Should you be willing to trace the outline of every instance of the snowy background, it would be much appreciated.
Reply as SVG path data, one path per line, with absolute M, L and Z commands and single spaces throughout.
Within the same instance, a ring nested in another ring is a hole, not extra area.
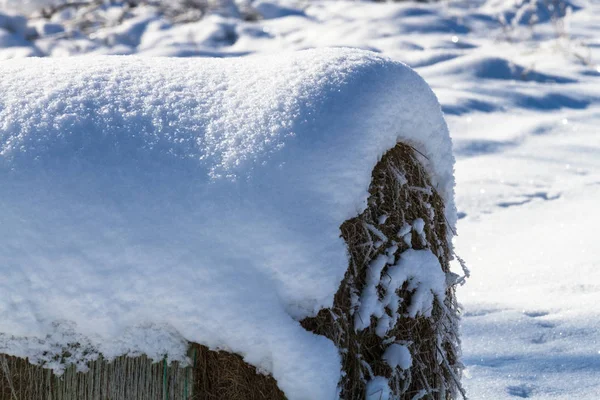
M 408 2 L 392 4 L 332 1 L 211 3 L 190 12 L 180 8 L 178 2 L 157 2 L 131 7 L 119 2 L 97 6 L 65 7 L 56 2 L 0 0 L 0 59 L 33 56 L 59 57 L 90 54 L 129 54 L 192 57 L 231 57 L 327 46 L 349 46 L 375 51 L 412 66 L 430 84 L 442 104 L 454 143 L 456 165 L 458 221 L 457 253 L 467 260 L 473 275 L 459 293 L 464 309 L 463 325 L 464 381 L 471 399 L 596 399 L 600 398 L 600 205 L 600 2 L 592 0 L 495 0 L 449 1 L 430 4 Z

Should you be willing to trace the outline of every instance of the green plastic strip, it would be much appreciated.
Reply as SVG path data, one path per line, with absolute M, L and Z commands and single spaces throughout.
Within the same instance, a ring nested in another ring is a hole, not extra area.
M 163 361 L 164 368 L 163 377 L 163 386 L 164 400 L 168 400 L 169 396 L 168 394 L 167 375 L 168 371 L 167 364 L 167 358 L 165 357 Z

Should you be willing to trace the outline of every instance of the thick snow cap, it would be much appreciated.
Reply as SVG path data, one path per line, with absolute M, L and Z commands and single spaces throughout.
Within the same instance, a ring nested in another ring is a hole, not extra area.
M 447 220 L 454 225 L 452 144 L 437 100 L 425 82 L 406 66 L 369 52 L 346 49 L 327 49 L 243 59 L 178 59 L 115 57 L 15 60 L 0 64 L 0 352 L 42 360 L 44 351 L 55 352 L 70 343 L 78 342 L 108 356 L 145 353 L 154 358 L 185 359 L 186 340 L 241 354 L 246 361 L 272 374 L 290 399 L 334 399 L 341 370 L 337 350 L 329 340 L 305 331 L 297 321 L 330 304 L 349 263 L 338 226 L 365 208 L 372 169 L 383 154 L 400 140 L 416 147 L 447 204 Z M 82 362 L 73 350 L 72 362 Z

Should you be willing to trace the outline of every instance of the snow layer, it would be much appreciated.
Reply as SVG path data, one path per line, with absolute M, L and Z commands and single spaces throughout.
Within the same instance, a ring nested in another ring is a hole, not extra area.
M 390 367 L 393 368 L 399 367 L 400 369 L 405 370 L 409 369 L 412 365 L 412 358 L 411 354 L 409 350 L 406 346 L 399 344 L 393 342 L 386 350 L 383 355 L 383 358 Z
M 0 64 L 0 181 L 4 192 L 0 198 L 0 315 L 0 352 L 37 358 L 40 353 L 78 342 L 108 356 L 145 353 L 154 358 L 184 359 L 184 339 L 241 354 L 246 361 L 273 375 L 289 399 L 334 399 L 340 370 L 338 351 L 329 340 L 305 331 L 296 321 L 330 305 L 347 266 L 345 246 L 339 235 L 339 224 L 365 209 L 371 171 L 382 154 L 401 139 L 417 148 L 447 204 L 447 219 L 454 224 L 452 151 L 449 136 L 438 102 L 426 83 L 405 65 L 362 50 L 329 49 L 232 60 L 150 59 L 115 57 L 11 60 Z M 405 267 L 399 265 L 399 273 L 411 275 Z
M 392 394 L 389 384 L 388 379 L 384 377 L 380 376 L 375 376 L 368 382 L 365 393 L 365 400 L 389 400 Z
M 358 330 L 365 330 L 370 324 L 371 318 L 375 317 L 379 320 L 376 332 L 382 339 L 389 330 L 396 326 L 399 307 L 402 299 L 397 293 L 404 283 L 408 283 L 407 290 L 413 291 L 410 304 L 407 308 L 407 317 L 414 318 L 420 315 L 430 317 L 433 309 L 434 298 L 443 303 L 447 280 L 438 259 L 429 249 L 423 250 L 409 249 L 402 253 L 398 262 L 394 265 L 394 255 L 398 246 L 392 246 L 372 261 L 368 268 L 365 286 L 360 297 L 360 305 L 355 316 L 354 327 Z M 381 273 L 386 265 L 390 265 L 383 279 Z M 413 224 L 421 228 L 423 221 L 419 219 L 420 223 Z M 391 311 L 391 318 L 386 311 L 386 308 Z M 383 297 L 379 294 L 383 291 Z

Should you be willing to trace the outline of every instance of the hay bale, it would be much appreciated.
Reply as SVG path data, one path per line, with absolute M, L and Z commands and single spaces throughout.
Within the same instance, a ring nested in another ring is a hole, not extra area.
M 64 373 L 62 378 L 48 377 L 11 357 L 2 389 L 11 396 L 27 374 L 39 375 L 46 394 L 87 393 L 105 377 L 110 377 L 111 397 L 132 395 L 143 380 L 145 396 L 192 396 L 246 398 L 333 399 L 340 383 L 344 398 L 405 396 L 453 397 L 458 385 L 456 310 L 452 289 L 447 287 L 450 234 L 455 221 L 451 143 L 439 104 L 427 84 L 405 65 L 368 52 L 348 49 L 324 49 L 273 56 L 227 60 L 149 59 L 122 57 L 13 61 L 0 64 L 0 128 L 0 182 L 3 188 L 0 211 L 0 273 L 8 278 L 0 282 L 0 351 Z M 191 367 L 195 391 L 178 368 L 170 372 L 170 363 L 190 364 L 189 342 L 204 344 L 201 367 Z M 76 373 L 92 366 L 94 373 Z M 224 349 L 239 356 L 213 352 Z M 414 144 L 415 151 L 397 141 Z
M 433 187 L 413 148 L 403 143 L 387 152 L 373 171 L 367 210 L 347 221 L 339 229 L 348 246 L 349 267 L 337 293 L 332 308 L 321 310 L 316 317 L 304 319 L 301 323 L 305 329 L 330 338 L 341 351 L 344 374 L 341 381 L 341 398 L 347 400 L 368 398 L 367 384 L 378 376 L 389 380 L 392 398 L 411 399 L 420 394 L 423 398 L 454 399 L 462 389 L 459 383 L 461 365 L 458 361 L 460 343 L 457 334 L 458 307 L 453 286 L 448 286 L 444 300 L 435 299 L 430 317 L 419 315 L 415 319 L 406 315 L 415 290 L 408 290 L 408 281 L 400 286 L 398 320 L 383 336 L 377 334 L 378 318 L 373 318 L 366 329 L 356 330 L 354 320 L 358 317 L 356 300 L 367 285 L 368 266 L 391 246 L 397 246 L 393 258 L 398 259 L 409 249 L 430 249 L 437 257 L 445 273 L 449 273 L 451 232 L 444 217 L 444 203 Z M 165 360 L 156 362 L 146 357 L 119 357 L 111 361 L 100 358 L 89 363 L 87 372 L 78 372 L 72 364 L 61 377 L 55 376 L 51 370 L 31 364 L 25 359 L 1 355 L 0 400 L 11 399 L 35 400 L 48 398 L 70 400 L 214 399 L 245 400 L 279 400 L 285 398 L 272 376 L 259 373 L 238 355 L 222 351 L 213 351 L 199 344 L 191 344 L 189 352 L 190 366 Z M 409 349 L 412 361 L 410 368 L 392 367 L 384 360 L 384 354 L 392 343 L 400 343 Z M 422 228 L 405 228 L 419 220 L 424 221 Z M 387 264 L 381 271 L 380 279 L 386 279 Z M 380 297 L 386 294 L 380 286 Z

